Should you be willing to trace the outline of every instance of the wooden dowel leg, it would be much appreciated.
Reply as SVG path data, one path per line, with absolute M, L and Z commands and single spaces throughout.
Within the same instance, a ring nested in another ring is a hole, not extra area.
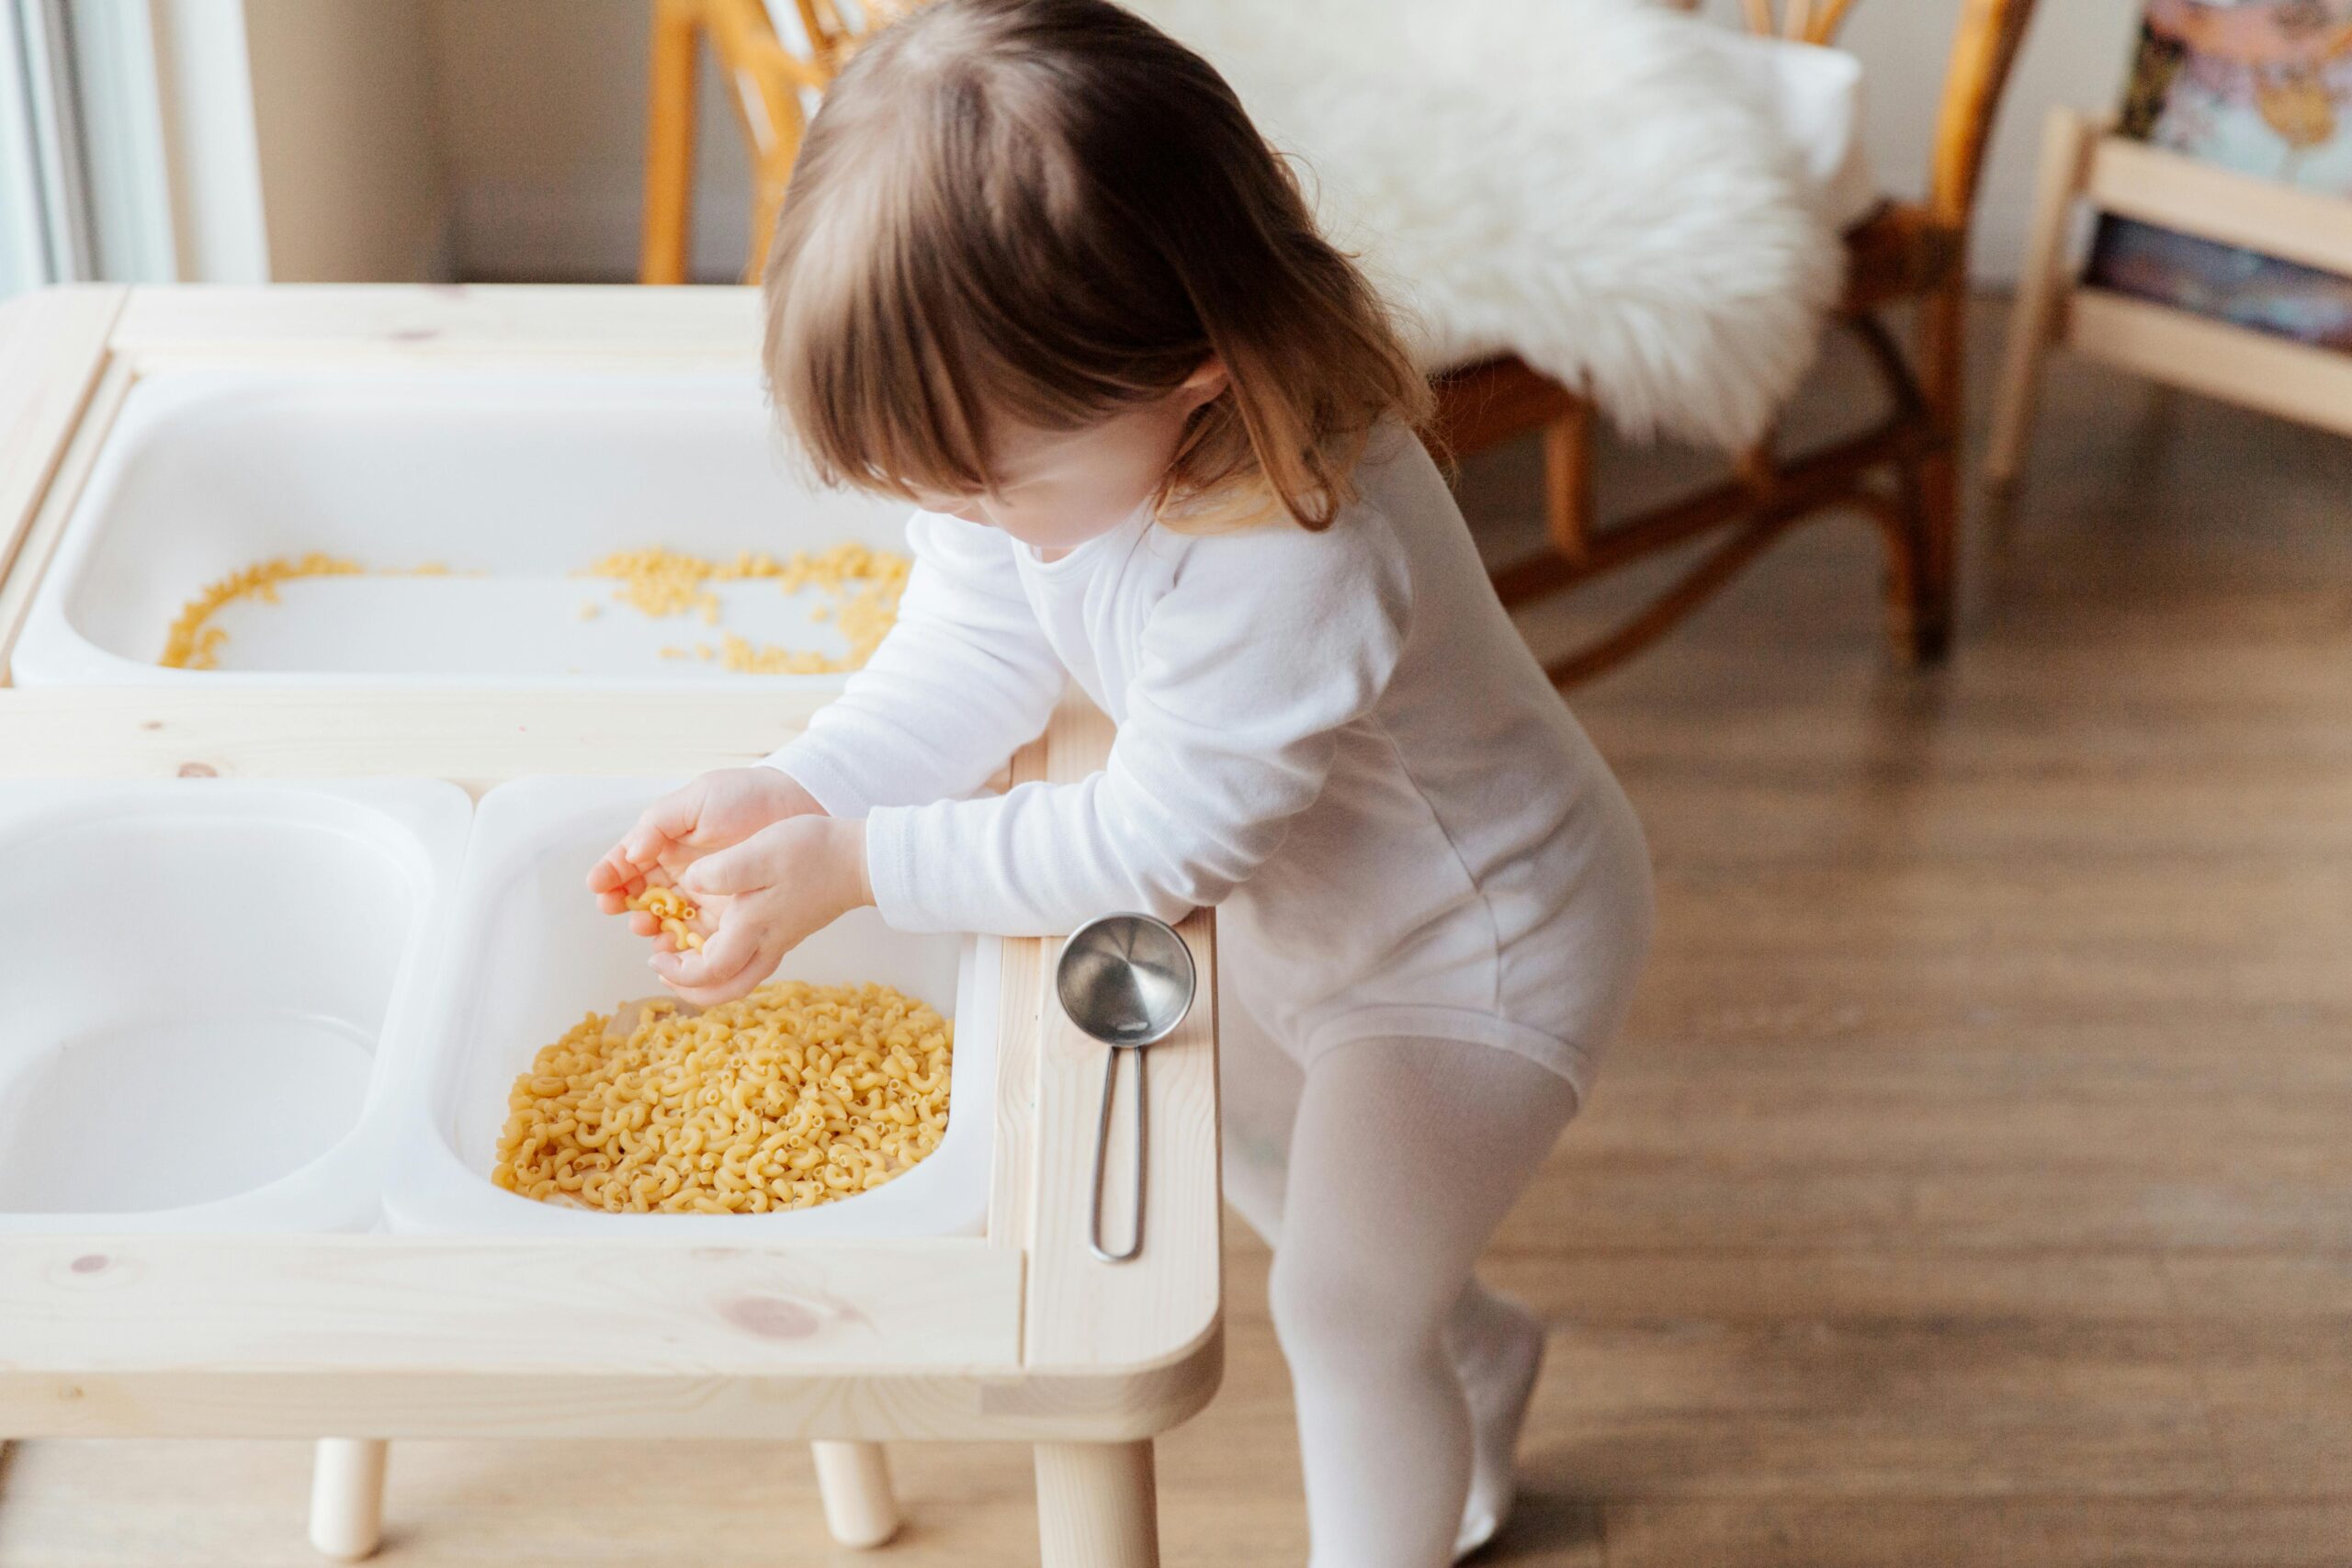
M 900 1521 L 882 1444 L 874 1442 L 812 1441 L 811 1449 L 829 1531 L 837 1542 L 854 1548 L 872 1548 L 885 1543 L 897 1532 Z
M 1038 1444 L 1035 1456 L 1042 1568 L 1157 1568 L 1159 1562 L 1152 1443 L 1146 1441 L 1102 1444 Z
M 2063 107 L 2052 110 L 2046 127 L 2037 186 L 2036 206 L 2023 259 L 1994 408 L 1986 465 L 1986 479 L 1996 488 L 2013 484 L 2021 468 L 2028 432 L 2037 405 L 2041 369 L 2055 327 L 2057 308 L 2064 293 L 2065 238 L 2074 199 L 2086 174 L 2086 154 L 2095 139 L 2092 128 L 2075 112 Z
M 323 1438 L 316 1444 L 310 1528 L 311 1542 L 322 1554 L 352 1562 L 370 1555 L 380 1542 L 383 1495 L 389 1444 L 380 1439 Z

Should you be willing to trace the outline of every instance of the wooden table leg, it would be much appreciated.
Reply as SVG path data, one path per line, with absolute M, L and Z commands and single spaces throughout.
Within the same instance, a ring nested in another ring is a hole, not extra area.
M 900 1522 L 882 1444 L 876 1442 L 812 1441 L 811 1448 L 828 1529 L 837 1543 L 855 1548 L 877 1547 L 897 1533 Z
M 316 1444 L 310 1528 L 311 1543 L 322 1554 L 353 1562 L 373 1553 L 380 1540 L 384 1483 L 389 1445 L 383 1439 L 322 1438 Z
M 1159 1562 L 1152 1444 L 1148 1440 L 1119 1443 L 1046 1443 L 1035 1448 L 1042 1568 L 1157 1568 Z

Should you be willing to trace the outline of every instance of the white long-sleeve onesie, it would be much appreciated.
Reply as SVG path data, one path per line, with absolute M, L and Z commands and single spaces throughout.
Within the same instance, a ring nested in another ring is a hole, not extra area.
M 896 928 L 1049 935 L 1111 910 L 1145 909 L 1172 919 L 1197 905 L 1220 907 L 1220 958 L 1236 997 L 1302 1061 L 1349 1039 L 1411 1034 L 1496 1044 L 1539 1060 L 1583 1089 L 1590 1059 L 1620 1025 L 1649 936 L 1652 897 L 1646 852 L 1631 806 L 1500 608 L 1442 477 L 1414 437 L 1384 430 L 1356 474 L 1360 498 L 1320 533 L 1285 525 L 1226 534 L 1180 534 L 1154 522 L 1148 509 L 1050 563 L 1002 533 L 941 514 L 918 514 L 909 526 L 915 564 L 896 626 L 844 694 L 773 758 L 833 815 L 866 818 L 870 878 L 881 914 Z M 1104 770 L 1075 784 L 1024 784 L 1001 795 L 965 799 L 1044 725 L 1068 673 L 1119 727 Z

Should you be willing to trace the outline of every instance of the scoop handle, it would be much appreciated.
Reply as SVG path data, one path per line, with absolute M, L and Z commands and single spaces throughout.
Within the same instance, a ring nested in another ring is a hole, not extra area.
M 1138 1048 L 1113 1047 L 1106 1055 L 1092 1171 L 1090 1247 L 1094 1258 L 1110 1264 L 1129 1261 L 1140 1254 L 1144 1240 L 1146 1160 L 1148 1127 L 1148 1052 Z M 1134 1117 L 1134 1194 L 1129 1243 L 1125 1251 L 1112 1252 L 1103 1241 L 1103 1213 L 1108 1143 L 1120 1059 L 1131 1055 L 1136 1065 Z

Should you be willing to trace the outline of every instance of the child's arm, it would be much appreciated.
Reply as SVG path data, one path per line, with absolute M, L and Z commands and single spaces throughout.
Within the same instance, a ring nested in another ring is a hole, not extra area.
M 910 805 L 968 795 L 987 781 L 1018 747 L 1042 731 L 1063 686 L 1064 671 L 1028 604 L 1004 535 L 945 515 L 921 513 L 909 525 L 914 564 L 896 625 L 841 697 L 818 712 L 804 733 L 766 760 L 798 782 L 830 816 L 862 817 L 876 807 Z
M 680 886 L 689 866 L 804 816 L 859 818 L 873 806 L 928 801 L 977 789 L 1021 744 L 1041 731 L 1061 690 L 1064 673 L 1023 596 L 1005 537 L 951 517 L 919 513 L 908 526 L 914 564 L 895 626 L 842 697 L 820 710 L 807 732 L 757 766 L 707 773 L 652 804 L 588 875 L 604 911 L 617 914 L 653 881 Z M 631 914 L 632 929 L 650 937 L 659 929 L 650 916 Z M 804 843 L 809 834 L 797 829 L 775 842 Z M 763 977 L 784 950 L 778 947 L 752 978 Z
M 689 894 L 727 897 L 720 930 L 697 953 L 657 954 L 655 970 L 686 999 L 707 1005 L 744 994 L 793 944 L 851 908 L 873 902 L 898 929 L 1048 934 L 1116 909 L 1143 909 L 1169 918 L 1220 900 L 1282 845 L 1293 819 L 1321 794 L 1342 729 L 1372 710 L 1392 676 L 1408 634 L 1408 595 L 1401 566 L 1364 541 L 1271 528 L 1217 540 L 1195 552 L 1144 631 L 1141 668 L 1105 770 L 1072 785 L 1024 784 L 1000 797 L 876 808 L 864 822 L 797 818 L 696 863 L 681 881 Z M 1351 517 L 1340 528 L 1371 528 L 1373 519 Z
M 1204 541 L 1147 624 L 1125 715 L 1103 771 L 1071 785 L 1023 784 L 1001 797 L 878 810 L 866 822 L 867 870 L 874 899 L 892 926 L 904 930 L 977 930 L 1014 935 L 1058 932 L 1113 909 L 1144 910 L 1168 919 L 1218 902 L 1281 846 L 1295 817 L 1320 796 L 1343 728 L 1372 711 L 1393 674 L 1407 635 L 1410 599 L 1401 559 L 1378 546 L 1394 540 L 1366 507 L 1323 535 L 1281 526 Z

